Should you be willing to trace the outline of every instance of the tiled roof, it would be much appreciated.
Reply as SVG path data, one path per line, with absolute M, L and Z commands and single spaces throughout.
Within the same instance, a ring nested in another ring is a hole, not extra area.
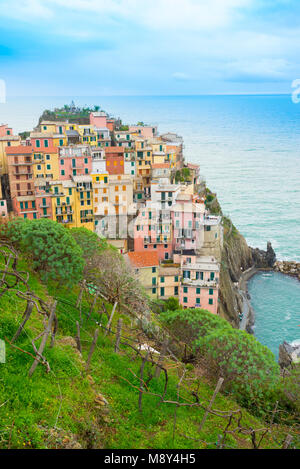
M 137 268 L 147 267 L 158 266 L 159 264 L 159 260 L 157 252 L 154 251 L 150 252 L 151 251 L 147 252 L 141 251 L 143 252 L 138 252 L 134 251 L 136 252 L 129 252 L 127 255 L 132 265 Z
M 16 146 L 6 147 L 5 151 L 7 155 L 8 154 L 29 154 L 33 153 L 33 147 L 28 145 L 20 145 Z
M 104 148 L 106 154 L 107 153 L 124 153 L 124 147 L 110 146 Z
M 168 163 L 162 163 L 160 164 L 152 164 L 152 169 L 161 169 L 170 168 L 170 164 Z

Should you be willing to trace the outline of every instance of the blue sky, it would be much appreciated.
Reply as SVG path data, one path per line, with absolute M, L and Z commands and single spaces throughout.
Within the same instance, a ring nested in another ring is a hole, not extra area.
M 0 0 L 0 78 L 5 80 L 8 94 L 22 96 L 41 95 L 45 96 L 139 95 L 278 92 L 290 93 L 292 80 L 300 78 L 300 0 Z

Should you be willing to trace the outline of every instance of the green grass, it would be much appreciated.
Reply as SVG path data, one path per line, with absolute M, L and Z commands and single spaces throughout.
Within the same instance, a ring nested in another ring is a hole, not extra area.
M 37 275 L 31 272 L 29 284 L 36 294 L 49 301 L 54 297 L 58 298 L 57 314 L 59 325 L 55 346 L 51 349 L 48 342 L 44 352 L 52 370 L 47 375 L 45 367 L 39 364 L 33 376 L 29 378 L 28 373 L 33 361 L 32 357 L 8 345 L 6 363 L 0 365 L 0 448 L 55 448 L 80 446 L 84 448 L 155 448 L 159 449 L 176 448 L 215 448 L 218 437 L 224 427 L 224 419 L 210 415 L 201 433 L 197 432 L 204 411 L 196 407 L 179 407 L 177 411 L 177 422 L 174 440 L 173 433 L 174 404 L 160 404 L 158 396 L 143 395 L 142 412 L 138 410 L 138 397 L 139 375 L 141 361 L 130 347 L 122 345 L 120 354 L 114 353 L 114 335 L 105 337 L 101 330 L 88 374 L 84 369 L 86 360 L 96 325 L 94 321 L 101 317 L 95 312 L 88 323 L 84 319 L 81 334 L 83 358 L 74 347 L 72 339 L 76 334 L 76 322 L 79 318 L 79 311 L 74 307 L 79 289 L 68 289 L 54 284 L 42 285 Z M 17 298 L 13 290 L 0 299 L 0 338 L 12 338 L 20 322 L 25 306 L 24 300 Z M 43 328 L 41 315 L 35 311 L 15 345 L 28 352 L 33 353 L 31 340 L 39 334 Z M 191 365 L 187 374 L 191 387 L 198 385 L 201 402 L 207 403 L 213 394 L 213 387 L 202 378 L 196 380 L 194 370 Z M 175 362 L 169 361 L 169 382 L 166 400 L 177 400 L 177 384 L 183 366 L 175 367 Z M 229 435 L 226 444 L 234 448 L 250 448 L 250 435 Z M 213 407 L 223 411 L 240 408 L 233 400 L 219 394 Z M 243 422 L 245 427 L 263 428 L 263 423 L 243 409 Z M 148 387 L 151 392 L 161 394 L 164 384 L 164 378 L 162 373 L 159 380 L 152 379 Z M 124 315 L 124 327 L 133 342 L 137 332 L 130 331 L 131 321 Z M 109 403 L 108 407 L 99 405 L 95 399 L 101 393 Z M 268 436 L 262 445 L 269 448 L 279 446 Z M 84 298 L 82 312 L 84 318 L 89 309 L 89 302 Z M 189 390 L 182 389 L 182 399 L 192 399 Z M 282 441 L 286 430 L 278 428 L 276 437 Z M 27 263 L 22 259 L 18 267 L 27 270 Z M 117 312 L 113 324 L 113 331 L 119 316 Z M 145 376 L 152 371 L 147 363 Z M 103 316 L 103 325 L 108 320 Z M 106 305 L 110 311 L 112 305 Z

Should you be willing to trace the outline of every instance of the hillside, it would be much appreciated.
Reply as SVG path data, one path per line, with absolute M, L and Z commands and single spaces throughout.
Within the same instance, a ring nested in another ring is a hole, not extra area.
M 151 322 L 141 324 L 134 316 L 117 308 L 108 335 L 105 327 L 112 310 L 112 304 L 96 300 L 92 313 L 91 308 L 94 299 L 88 290 L 82 291 L 82 301 L 78 303 L 79 287 L 68 288 L 54 281 L 43 284 L 22 254 L 15 263 L 13 251 L 1 247 L 0 270 L 4 271 L 6 257 L 7 272 L 18 273 L 18 284 L 10 281 L 0 288 L 0 338 L 6 342 L 6 363 L 0 363 L 1 370 L 0 391 L 0 448 L 216 448 L 227 426 L 226 440 L 222 440 L 225 448 L 250 448 L 258 444 L 260 437 L 265 434 L 259 447 L 270 448 L 280 448 L 287 433 L 287 428 L 275 425 L 270 431 L 268 424 L 251 415 L 231 398 L 219 393 L 201 430 L 199 426 L 215 388 L 215 383 L 208 381 L 200 370 L 191 363 L 183 363 L 168 352 L 159 377 L 155 376 L 156 354 L 149 353 L 145 362 L 146 351 L 139 350 L 139 344 L 148 344 L 155 349 L 160 348 L 160 338 L 165 334 L 158 318 L 153 316 Z M 26 304 L 23 293 L 30 291 L 36 306 L 40 305 L 39 299 L 50 306 L 56 300 L 57 328 L 52 348 L 50 334 L 43 354 L 44 362 L 39 363 L 32 376 L 28 374 L 36 355 L 31 342 L 34 337 L 38 337 L 44 329 L 43 319 L 48 320 L 35 307 L 21 334 L 15 342 L 10 345 L 22 319 Z M 120 351 L 115 351 L 117 323 L 122 316 L 123 321 Z M 87 359 L 96 328 L 99 332 L 97 344 L 91 358 L 90 367 L 86 370 Z M 82 354 L 77 350 L 75 338 L 77 333 L 76 320 L 80 323 L 80 338 Z M 29 276 L 27 287 L 26 282 L 26 272 Z

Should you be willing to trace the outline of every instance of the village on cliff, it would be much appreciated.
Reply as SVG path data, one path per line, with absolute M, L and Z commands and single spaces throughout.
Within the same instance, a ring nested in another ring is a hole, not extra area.
M 40 119 L 39 124 L 31 133 L 16 135 L 8 125 L 0 125 L 0 220 L 4 222 L 15 217 L 27 219 L 53 219 L 67 228 L 84 227 L 104 237 L 122 254 L 134 269 L 150 298 L 164 300 L 175 296 L 184 308 L 204 308 L 214 314 L 218 313 L 219 282 L 221 255 L 223 243 L 223 230 L 221 217 L 210 213 L 204 182 L 198 165 L 184 162 L 182 138 L 174 133 L 159 134 L 157 128 L 140 122 L 136 125 L 122 125 L 120 119 L 109 117 L 107 113 L 98 109 L 88 113 L 85 123 L 80 119 Z

